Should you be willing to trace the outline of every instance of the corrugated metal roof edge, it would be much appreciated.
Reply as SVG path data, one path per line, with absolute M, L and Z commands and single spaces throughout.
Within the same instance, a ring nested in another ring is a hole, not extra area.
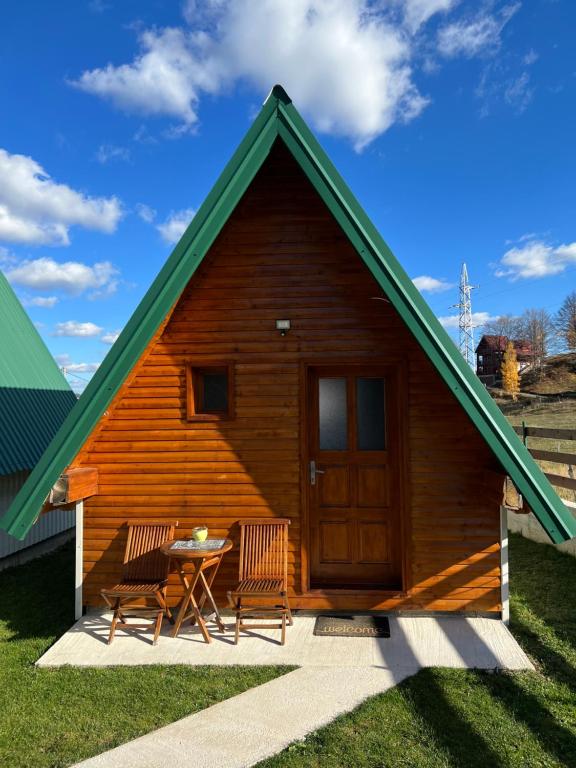
M 3 438 L 0 442 L 0 475 L 7 475 L 17 471 L 33 469 L 70 411 L 78 400 L 72 390 L 40 389 L 30 389 L 6 387 L 0 387 L 0 409 L 3 432 Z
M 0 329 L 3 335 L 3 351 L 8 353 L 0 361 L 0 387 L 41 389 L 57 391 L 73 391 L 47 347 L 32 320 L 21 303 L 5 275 L 0 269 L 0 297 L 2 301 L 0 316 Z
M 369 219 L 280 86 L 275 86 L 256 119 L 97 373 L 57 434 L 0 523 L 0 527 L 20 538 L 29 530 L 48 491 L 63 469 L 71 462 L 187 283 L 267 155 L 278 135 L 286 144 L 398 311 L 444 380 L 466 411 L 553 541 L 560 542 L 576 536 L 576 522 L 557 495 L 507 421 L 461 356 L 453 343 Z

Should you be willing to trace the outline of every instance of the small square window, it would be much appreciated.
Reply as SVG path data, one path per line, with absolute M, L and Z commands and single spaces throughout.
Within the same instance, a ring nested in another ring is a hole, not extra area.
M 187 420 L 220 420 L 232 418 L 233 409 L 233 366 L 229 364 L 207 365 L 192 366 L 187 368 Z

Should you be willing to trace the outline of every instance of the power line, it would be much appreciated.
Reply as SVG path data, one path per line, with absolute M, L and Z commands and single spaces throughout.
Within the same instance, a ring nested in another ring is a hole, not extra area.
M 76 378 L 87 383 L 89 383 L 90 380 L 77 375 L 76 373 L 69 371 L 67 367 L 63 366 L 60 369 L 64 376 L 71 376 Z

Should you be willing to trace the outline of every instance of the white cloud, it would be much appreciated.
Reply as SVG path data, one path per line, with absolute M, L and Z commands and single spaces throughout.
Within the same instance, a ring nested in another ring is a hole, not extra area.
M 457 21 L 444 26 L 438 31 L 438 50 L 443 56 L 450 58 L 461 56 L 470 58 L 495 52 L 501 46 L 501 32 L 512 17 L 520 9 L 520 3 L 513 3 L 503 7 L 498 14 L 491 14 L 483 11 L 475 17 Z
M 22 301 L 24 306 L 29 306 L 45 308 L 52 308 L 58 303 L 58 298 L 54 296 L 37 296 L 39 297 L 27 298 Z
M 437 293 L 449 290 L 454 287 L 454 284 L 441 279 L 437 279 L 426 275 L 415 277 L 413 280 L 414 285 L 422 292 Z
M 112 332 L 108 332 L 101 337 L 101 340 L 105 343 L 111 345 L 115 343 L 118 338 L 120 334 L 120 330 Z
M 475 95 L 481 101 L 480 116 L 487 117 L 500 102 L 512 107 L 518 114 L 524 112 L 532 100 L 535 90 L 531 87 L 529 72 L 524 72 L 519 75 L 510 77 L 502 71 L 502 67 L 497 64 L 493 66 L 488 66 L 484 69 L 479 83 L 475 91 Z
M 64 224 L 42 222 L 37 222 L 15 215 L 7 206 L 0 204 L 0 239 L 8 242 L 34 244 L 69 245 L 68 230 Z
M 153 222 L 156 217 L 157 211 L 150 206 L 139 202 L 136 206 L 136 212 L 139 217 L 144 221 L 149 224 Z
M 194 209 L 189 208 L 183 210 L 171 213 L 164 223 L 158 225 L 157 228 L 165 242 L 172 244 L 176 243 L 181 237 L 195 214 Z
M 100 367 L 100 363 L 71 363 L 66 366 L 66 370 L 71 373 L 93 373 Z
M 504 92 L 504 98 L 507 103 L 515 109 L 518 113 L 522 113 L 528 106 L 532 100 L 534 91 L 530 84 L 530 76 L 527 71 L 523 73 L 509 82 L 506 86 Z
M 104 329 L 91 322 L 79 322 L 72 320 L 64 322 L 57 323 L 55 333 L 52 335 L 62 337 L 81 337 L 85 338 L 98 336 Z
M 43 257 L 35 260 L 25 260 L 14 266 L 8 267 L 5 271 L 7 279 L 12 283 L 36 290 L 60 290 L 70 295 L 79 295 L 89 289 L 93 289 L 93 296 L 113 293 L 116 289 L 119 272 L 110 262 L 99 262 L 91 266 L 78 262 L 57 262 L 51 258 Z
M 18 259 L 4 246 L 0 246 L 0 264 L 4 265 L 7 264 L 12 263 Z
M 89 0 L 88 6 L 91 11 L 95 13 L 102 13 L 110 8 L 110 5 L 102 0 Z
M 99 163 L 104 164 L 114 160 L 125 161 L 129 161 L 131 156 L 130 149 L 110 144 L 103 144 L 98 147 L 96 158 Z
M 157 138 L 150 134 L 146 126 L 142 124 L 133 135 L 133 140 L 140 144 L 147 145 L 155 144 L 159 141 Z
M 180 131 L 191 131 L 197 122 L 199 102 L 203 94 L 218 94 L 240 81 L 248 82 L 265 95 L 273 82 L 281 82 L 319 131 L 350 137 L 359 149 L 395 123 L 408 121 L 416 117 L 427 105 L 413 81 L 410 63 L 412 52 L 410 36 L 404 27 L 395 23 L 389 10 L 365 0 L 218 0 L 207 4 L 187 3 L 185 15 L 190 27 L 147 30 L 140 35 L 140 52 L 131 62 L 116 66 L 112 64 L 84 72 L 72 85 L 108 100 L 127 111 L 166 116 L 179 120 Z M 434 13 L 453 4 L 447 0 L 409 0 L 406 5 L 406 16 L 410 24 L 422 23 Z
M 523 240 L 523 244 L 509 249 L 503 256 L 495 273 L 497 277 L 507 277 L 513 281 L 520 279 L 543 277 L 561 273 L 571 264 L 576 264 L 576 242 L 554 246 L 542 240 L 535 239 Z
M 73 362 L 69 354 L 65 353 L 63 354 L 55 355 L 54 358 L 59 366 L 66 369 L 67 372 L 74 373 L 94 373 L 99 367 L 101 363 L 93 362 L 95 363 L 79 363 Z
M 448 12 L 460 2 L 460 0 L 400 0 L 404 6 L 404 13 L 405 21 L 411 31 L 415 31 L 428 21 L 432 16 L 440 12 Z
M 66 185 L 54 182 L 39 164 L 29 156 L 12 154 L 0 148 L 0 240 L 20 243 L 62 245 L 69 245 L 69 228 L 75 225 L 108 233 L 114 232 L 122 215 L 121 205 L 117 198 L 90 197 Z
M 472 323 L 474 327 L 479 327 L 496 318 L 490 315 L 489 312 L 472 312 Z M 437 317 L 443 327 L 447 329 L 457 329 L 459 326 L 459 315 L 453 315 L 449 316 L 445 316 Z
M 178 28 L 167 28 L 159 30 L 147 30 L 140 35 L 141 54 L 130 64 L 124 64 L 116 67 L 109 63 L 106 67 L 85 71 L 73 85 L 85 91 L 109 99 L 122 109 L 148 114 L 161 114 L 177 118 L 189 127 L 197 121 L 196 108 L 200 90 L 217 91 L 218 78 L 211 79 L 209 72 L 210 64 L 200 60 L 196 40 Z
M 529 66 L 533 64 L 539 59 L 539 55 L 534 49 L 530 49 L 526 55 L 522 59 L 524 65 Z

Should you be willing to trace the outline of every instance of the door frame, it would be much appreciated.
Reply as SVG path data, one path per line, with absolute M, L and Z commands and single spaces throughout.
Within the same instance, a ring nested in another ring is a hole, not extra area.
M 317 369 L 339 366 L 352 368 L 369 366 L 390 368 L 395 378 L 397 396 L 395 405 L 399 439 L 398 454 L 399 482 L 398 492 L 400 525 L 399 538 L 401 549 L 401 566 L 402 588 L 394 590 L 362 590 L 362 595 L 378 597 L 407 596 L 412 585 L 411 581 L 412 541 L 408 502 L 410 495 L 409 483 L 408 420 L 408 376 L 406 359 L 398 358 L 333 358 L 304 359 L 300 361 L 300 482 L 301 489 L 300 518 L 300 547 L 301 595 L 312 597 L 355 595 L 360 591 L 356 589 L 310 588 L 310 533 L 309 478 L 309 435 L 308 426 L 310 414 L 310 369 Z

